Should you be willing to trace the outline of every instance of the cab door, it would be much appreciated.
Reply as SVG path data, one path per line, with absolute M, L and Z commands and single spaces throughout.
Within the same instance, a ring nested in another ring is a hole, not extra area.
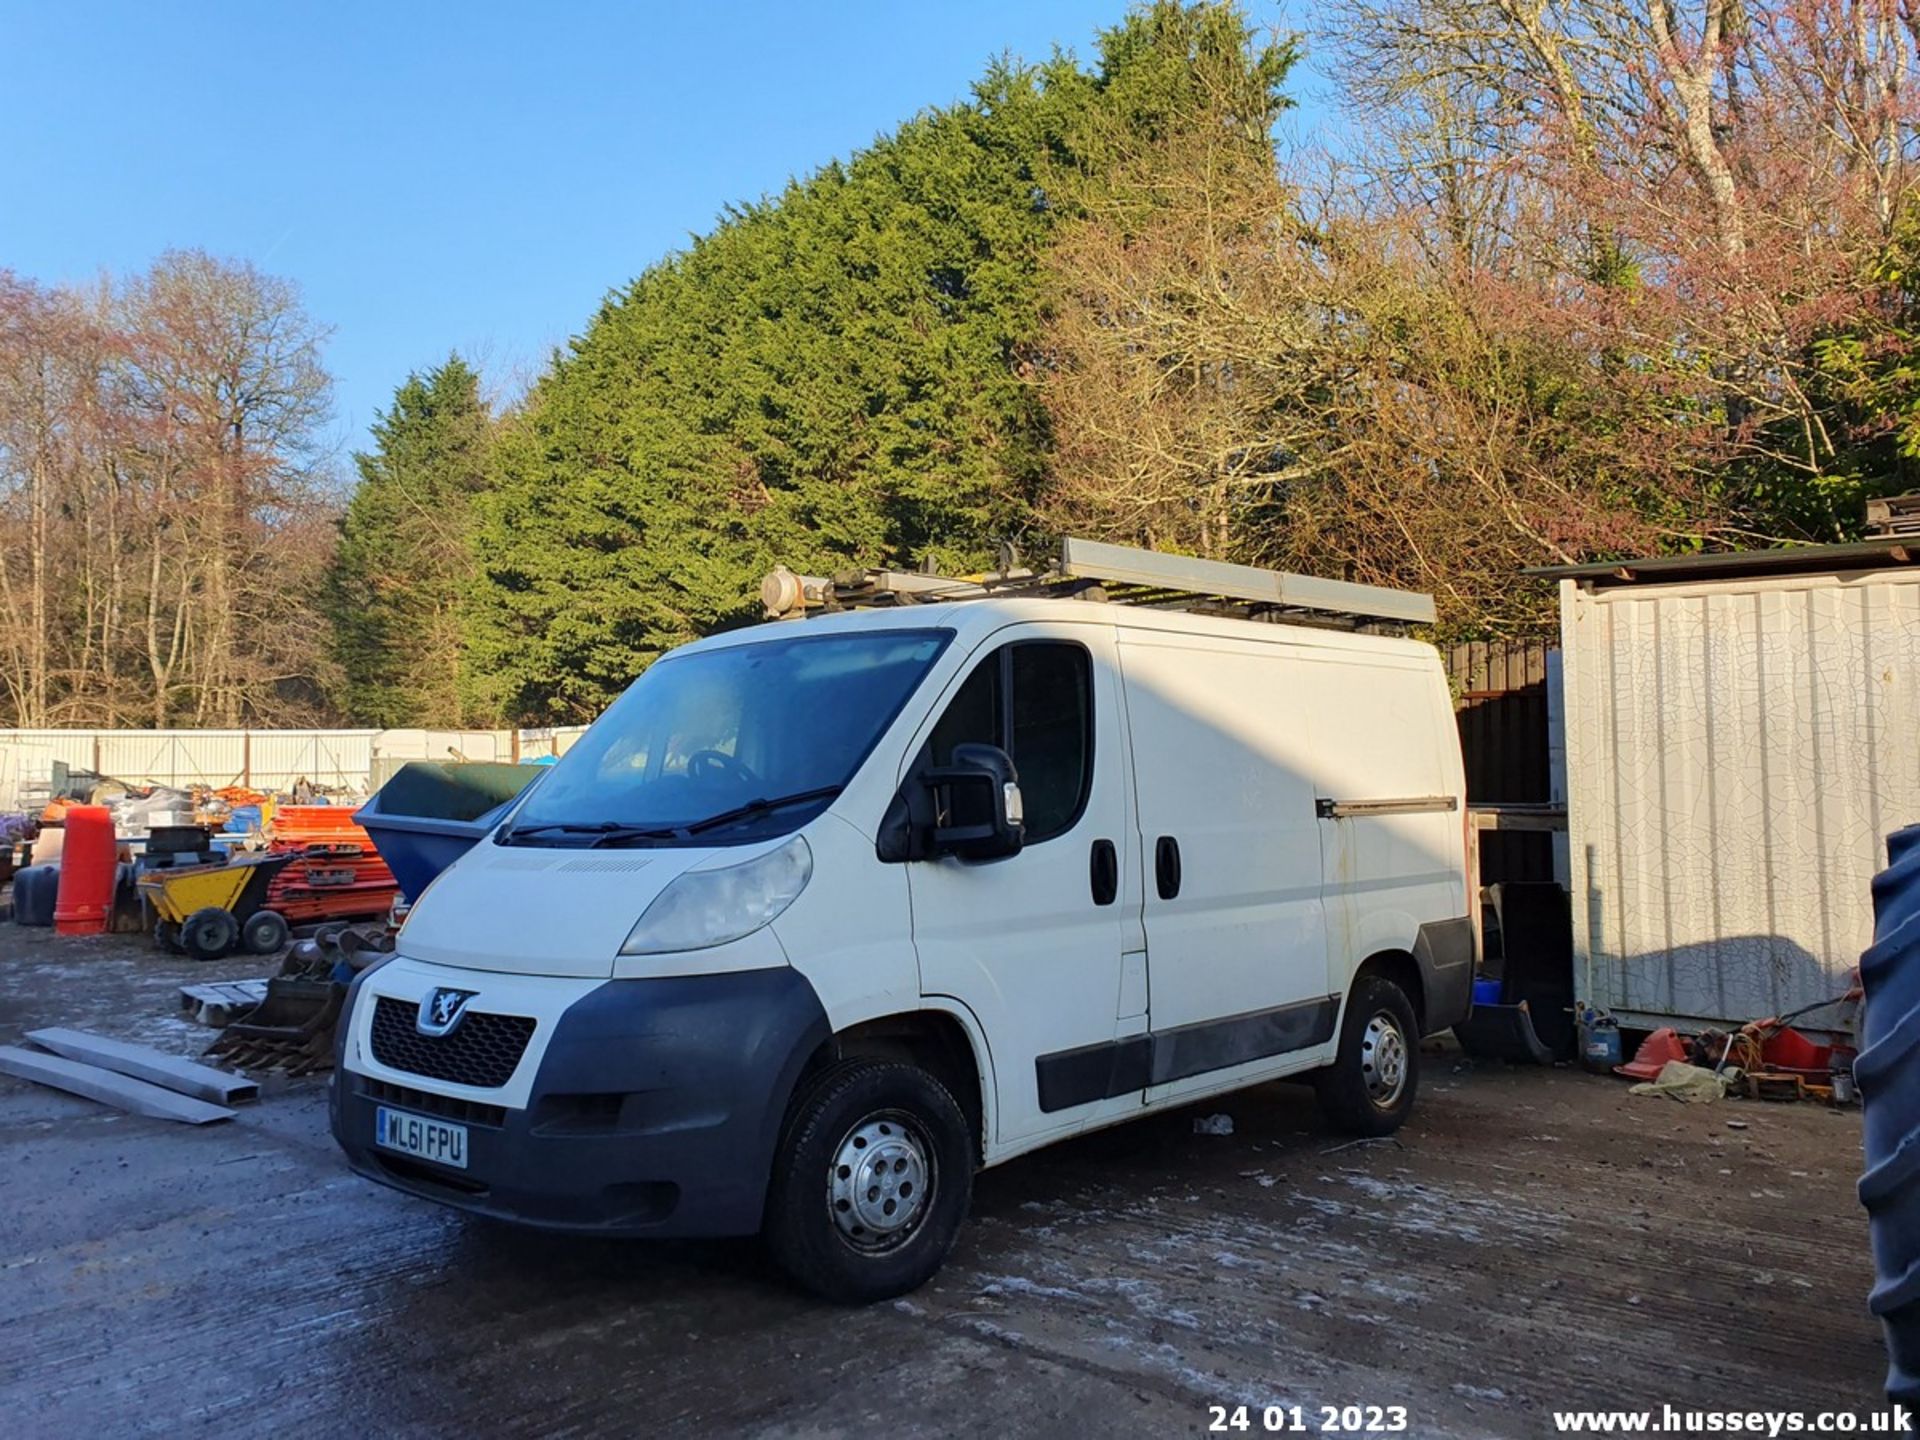
M 1130 1028 L 1145 1030 L 1144 956 L 1140 928 L 1140 861 L 1132 817 L 1113 633 L 1105 626 L 1042 623 L 1009 628 L 985 643 L 938 703 L 903 765 L 902 780 L 918 768 L 948 764 L 956 744 L 979 741 L 1005 749 L 1014 761 L 1024 804 L 1026 843 L 1014 856 L 974 863 L 948 856 L 907 865 L 922 992 L 957 1000 L 974 1014 L 985 1036 L 993 1067 L 997 1147 L 1021 1146 L 1077 1128 L 1114 1103 L 1140 1105 L 1144 1073 L 1120 1073 L 1121 1013 L 1131 1012 Z

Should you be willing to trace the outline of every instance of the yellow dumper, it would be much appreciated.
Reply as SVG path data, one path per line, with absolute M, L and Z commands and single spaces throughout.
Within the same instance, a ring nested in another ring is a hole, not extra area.
M 294 853 L 265 853 L 234 858 L 223 864 L 148 870 L 138 881 L 139 890 L 156 915 L 155 940 L 164 949 L 184 952 L 200 960 L 215 960 L 238 949 L 257 955 L 276 954 L 287 942 L 290 928 L 284 916 L 264 906 L 274 875 L 298 856 Z

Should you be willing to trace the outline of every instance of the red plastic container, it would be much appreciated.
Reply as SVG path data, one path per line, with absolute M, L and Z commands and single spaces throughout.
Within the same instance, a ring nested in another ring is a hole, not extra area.
M 99 934 L 108 930 L 117 876 L 117 848 L 111 813 L 105 806 L 75 806 L 66 811 L 66 829 L 54 917 L 56 933 L 66 935 Z
M 1832 1047 L 1819 1044 L 1800 1032 L 1790 1027 L 1781 1030 L 1762 1043 L 1762 1059 L 1769 1070 L 1800 1074 L 1824 1080 L 1832 1065 Z

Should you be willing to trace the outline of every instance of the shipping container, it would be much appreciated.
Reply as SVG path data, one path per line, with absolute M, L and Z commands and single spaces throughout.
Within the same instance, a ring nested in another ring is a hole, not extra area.
M 1874 927 L 1869 891 L 1887 833 L 1920 820 L 1920 692 L 1920 576 L 1901 545 L 1828 547 L 1561 570 L 1571 878 L 1577 989 L 1633 1025 L 1726 1026 L 1784 1013 L 1841 995 Z

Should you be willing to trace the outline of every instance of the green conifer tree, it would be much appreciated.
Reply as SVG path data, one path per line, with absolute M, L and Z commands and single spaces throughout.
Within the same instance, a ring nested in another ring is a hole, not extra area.
M 1051 438 L 1037 380 L 1044 370 L 1042 257 L 1114 145 L 1114 127 L 1163 125 L 1205 48 L 1239 44 L 1253 86 L 1276 86 L 1285 66 L 1230 5 L 1159 0 L 1101 37 L 1098 66 L 1085 70 L 1062 54 L 1041 65 L 992 64 L 967 103 L 923 113 L 860 154 L 791 184 L 777 197 L 730 211 L 714 230 L 610 298 L 539 383 L 502 439 L 477 549 L 485 560 L 471 612 L 474 653 L 512 719 L 588 720 L 666 648 L 757 616 L 758 578 L 776 562 L 812 572 L 875 564 L 966 569 L 992 562 L 998 540 L 1034 539 Z
M 456 354 L 434 369 L 410 375 L 372 426 L 373 449 L 353 456 L 360 478 L 341 522 L 341 539 L 328 588 L 336 658 L 343 676 L 339 707 L 358 723 L 386 726 L 467 726 L 490 718 L 466 669 L 462 605 L 474 568 L 474 502 L 486 485 L 494 425 L 474 370 Z

